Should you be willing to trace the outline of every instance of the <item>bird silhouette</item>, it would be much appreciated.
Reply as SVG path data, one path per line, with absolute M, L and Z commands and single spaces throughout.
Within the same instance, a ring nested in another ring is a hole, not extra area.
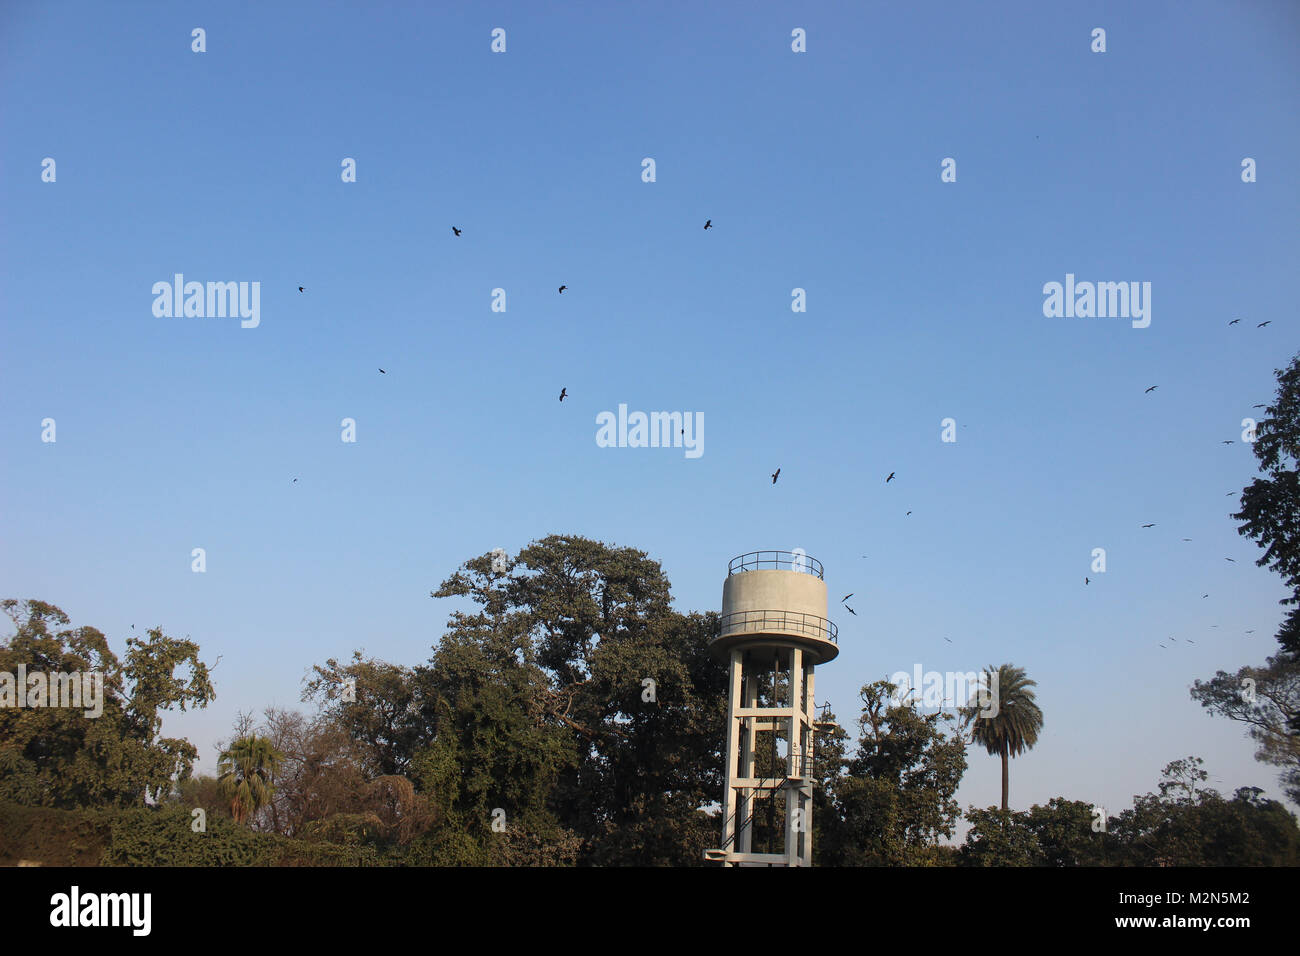
M 1203 595 L 1203 599 L 1210 597 L 1208 593 Z
M 1194 640 L 1188 639 L 1188 643 L 1193 644 L 1197 643 Z
M 712 227 L 711 226 L 711 219 L 710 219 L 705 222 L 703 229 L 707 230 Z
M 305 291 L 303 286 L 302 288 L 301 285 L 299 288 L 298 286 L 298 291 L 301 293 Z
M 1225 496 L 1232 496 L 1236 494 L 1236 492 L 1235 491 L 1231 491 L 1225 494 Z
M 850 597 L 852 597 L 855 592 L 851 592 L 843 598 L 841 599 L 842 603 L 848 599 Z
M 292 481 L 292 483 L 297 483 L 299 479 L 295 477 Z
M 1157 389 L 1159 385 L 1154 385 L 1145 390 L 1144 394 L 1149 393 Z
M 849 612 L 855 616 L 857 616 L 856 611 L 846 604 L 844 605 Z
M 1231 445 L 1235 443 L 1231 440 L 1225 440 L 1221 441 L 1221 443 L 1227 445 Z
M 567 387 L 563 387 L 559 397 L 559 401 L 562 402 L 567 394 Z
M 889 476 L 887 477 L 886 482 L 887 483 L 891 481 L 895 476 L 895 472 L 891 472 Z
M 1252 630 L 1249 630 L 1244 633 L 1248 634 L 1252 634 L 1256 631 Z
M 912 511 L 908 511 L 907 510 L 906 515 L 910 516 L 911 513 L 912 515 Z
M 1236 563 L 1234 559 L 1228 557 L 1224 560 L 1234 563 Z
M 568 285 L 562 285 L 558 288 L 558 292 L 561 294 L 566 290 L 567 286 Z
M 944 637 L 944 640 L 949 643 L 953 643 L 950 638 Z
M 1185 538 L 1181 540 L 1185 541 L 1183 542 L 1189 542 L 1193 540 L 1189 538 Z
M 378 369 L 381 374 L 386 374 L 386 372 L 384 369 L 380 368 Z
M 1085 585 L 1087 585 L 1090 583 L 1090 579 L 1087 577 L 1085 577 Z
M 1229 326 L 1239 323 L 1242 320 L 1238 318 L 1233 320 L 1229 322 Z
M 1166 646 L 1163 644 L 1159 644 L 1158 646 L 1163 649 Z
M 455 236 L 459 237 L 461 234 L 461 230 L 458 228 L 453 226 L 452 228 Z
M 781 469 L 779 466 L 778 469 L 771 476 L 773 484 L 777 483 L 777 480 L 779 476 Z
M 1140 527 L 1144 528 L 1148 528 L 1156 526 L 1153 522 L 1148 524 L 1144 524 Z
M 1271 320 L 1257 324 L 1257 328 L 1261 328 L 1265 327 L 1270 324 L 1271 324 Z

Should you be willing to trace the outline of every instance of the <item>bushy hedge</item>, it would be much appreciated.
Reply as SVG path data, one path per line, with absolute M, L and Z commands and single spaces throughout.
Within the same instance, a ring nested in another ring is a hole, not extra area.
M 193 832 L 190 810 L 174 805 L 155 808 L 59 810 L 0 802 L 0 865 L 14 866 L 21 860 L 35 861 L 45 866 L 374 866 L 383 864 L 373 847 L 301 841 L 272 834 L 258 833 L 220 817 L 208 816 L 205 832 Z

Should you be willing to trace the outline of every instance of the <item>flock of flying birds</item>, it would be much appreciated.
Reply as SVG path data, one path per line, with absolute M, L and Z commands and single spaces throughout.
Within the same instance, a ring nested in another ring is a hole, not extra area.
M 857 616 L 857 612 L 846 603 L 848 598 L 853 596 L 854 591 L 840 600 L 843 605 L 852 615 Z M 779 467 L 771 476 L 772 484 L 776 484 L 781 471 Z M 895 478 L 896 472 L 891 471 L 885 480 L 886 485 Z M 1156 390 L 1159 386 L 1153 385 L 1144 390 L 1144 394 L 1148 394 Z M 1257 328 L 1263 328 L 1272 323 L 1271 320 L 1257 324 Z M 1156 523 L 1147 523 L 1140 526 L 1144 529 L 1154 528 Z M 1252 409 L 1267 409 L 1265 404 L 1256 404 Z M 1241 319 L 1233 319 L 1227 324 L 1230 326 L 1239 323 Z M 1236 444 L 1231 440 L 1223 440 L 1222 444 L 1229 445 Z M 1235 559 L 1226 556 L 1225 561 L 1236 563 Z M 1085 575 L 1085 586 L 1090 584 L 1090 578 Z M 1182 538 L 1183 542 L 1192 542 L 1191 538 Z M 1159 647 L 1165 648 L 1169 645 L 1159 642 Z M 1249 630 L 1244 633 L 1250 636 L 1255 630 Z M 1195 644 L 1194 640 L 1186 639 L 1186 643 Z M 951 639 L 944 637 L 945 642 L 952 643 Z M 1231 491 L 1226 494 L 1230 496 L 1238 493 Z M 1176 642 L 1177 639 L 1172 636 L 1168 640 Z M 1203 595 L 1202 600 L 1209 597 L 1208 593 Z M 912 511 L 908 510 L 906 514 L 911 515 Z M 1210 627 L 1217 628 L 1218 624 Z
M 462 230 L 456 226 L 452 226 L 452 231 L 455 237 L 462 237 Z M 559 401 L 562 402 L 567 396 L 567 387 L 563 387 L 559 396 Z M 705 231 L 712 228 L 712 219 L 707 219 L 703 227 Z M 563 294 L 568 287 L 567 284 L 563 284 L 558 287 L 558 293 Z M 305 287 L 299 285 L 298 290 L 301 293 L 305 293 Z M 378 368 L 379 373 L 386 374 L 386 370 L 382 368 Z M 295 476 L 290 483 L 297 483 L 299 479 Z M 773 483 L 775 484 L 777 475 L 773 475 Z M 777 473 L 778 475 L 780 470 L 778 467 Z M 682 431 L 684 435 L 684 428 Z
M 857 612 L 846 602 L 856 592 L 851 592 L 840 600 L 851 615 L 857 616 Z M 780 466 L 770 475 L 773 486 L 777 483 L 781 470 Z M 562 403 L 567 396 L 567 387 L 562 387 L 558 400 Z M 452 225 L 452 231 L 455 237 L 462 236 L 462 229 Z M 1159 385 L 1153 385 L 1144 390 L 1144 394 L 1149 394 L 1158 389 Z M 895 478 L 896 472 L 891 471 L 885 480 L 886 485 Z M 1264 328 L 1271 324 L 1272 319 L 1257 324 L 1256 328 Z M 706 231 L 712 228 L 712 219 L 707 219 L 703 227 Z M 558 293 L 563 294 L 568 287 L 566 283 L 558 286 Z M 1228 326 L 1236 325 L 1241 322 L 1240 317 L 1229 321 Z M 1149 523 L 1141 525 L 1142 529 L 1155 528 L 1155 523 Z M 1223 440 L 1221 444 L 1230 445 L 1235 444 L 1234 440 Z M 1265 409 L 1267 405 L 1257 404 L 1252 409 Z M 1085 586 L 1090 584 L 1090 578 L 1085 575 Z M 1226 561 L 1236 563 L 1234 558 L 1225 557 Z M 298 291 L 303 294 L 306 288 L 299 286 Z M 378 368 L 380 374 L 387 374 L 383 368 Z M 1169 645 L 1159 642 L 1159 647 L 1165 648 Z M 1247 630 L 1245 635 L 1253 634 L 1255 630 Z M 1195 644 L 1194 640 L 1186 639 L 1186 643 Z M 1183 542 L 1191 542 L 1191 538 L 1183 538 Z M 1172 636 L 1168 639 L 1176 643 L 1177 639 Z M 951 639 L 944 637 L 945 642 L 952 643 Z M 292 483 L 297 483 L 299 479 L 295 476 Z M 905 514 L 911 516 L 913 511 L 909 510 Z M 1209 597 L 1209 593 L 1202 595 L 1203 599 Z M 1237 492 L 1227 492 L 1229 497 Z

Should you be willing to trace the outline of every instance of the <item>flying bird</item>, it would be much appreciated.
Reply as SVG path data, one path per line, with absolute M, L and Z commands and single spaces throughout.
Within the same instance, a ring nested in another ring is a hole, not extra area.
M 386 372 L 384 369 L 380 368 L 378 369 L 381 374 L 386 374 Z
M 1253 634 L 1254 632 L 1254 630 L 1249 630 L 1244 633 L 1248 634 Z
M 1225 440 L 1221 441 L 1221 443 L 1227 445 L 1231 445 L 1235 443 L 1231 440 Z
M 1242 320 L 1238 318 L 1233 320 L 1229 322 L 1229 326 L 1239 323 Z
M 1225 560 L 1236 564 L 1235 559 L 1228 557 L 1229 558 L 1225 558 Z
M 1193 540 L 1188 538 L 1183 538 L 1185 539 L 1181 539 L 1185 542 L 1189 542 Z
M 776 483 L 781 470 L 779 466 L 778 469 L 771 476 L 773 485 Z
M 1148 524 L 1144 524 L 1140 527 L 1144 528 L 1148 528 L 1156 526 L 1153 522 Z
M 561 294 L 566 290 L 567 286 L 568 285 L 562 285 L 558 288 L 558 292 Z
M 847 604 L 845 605 L 844 605 L 849 612 L 855 616 L 857 616 L 855 611 L 849 606 Z
M 848 599 L 850 597 L 852 597 L 855 592 L 851 592 L 851 593 L 842 598 L 842 603 Z
M 913 512 L 912 511 L 908 511 L 907 513 L 906 511 L 906 516 L 907 515 L 911 516 L 909 515 Z
M 293 483 L 297 483 L 299 479 L 295 477 L 292 482 Z
M 1190 639 L 1188 639 L 1188 643 L 1193 644 L 1195 644 L 1195 641 Z
M 1269 324 L 1271 324 L 1271 320 L 1257 324 L 1257 328 L 1261 328 L 1265 327 Z
M 1154 385 L 1145 390 L 1144 394 L 1149 393 L 1157 389 L 1159 385 Z
M 944 640 L 949 643 L 953 643 L 950 638 L 945 637 Z
M 459 237 L 461 234 L 461 230 L 458 228 L 453 226 L 452 228 L 455 236 Z
M 711 219 L 710 219 L 705 222 L 703 229 L 707 230 L 712 227 L 711 226 Z
M 1085 577 L 1085 585 L 1087 585 L 1090 583 L 1090 579 L 1087 577 Z
M 1203 595 L 1203 599 L 1209 597 L 1209 595 L 1208 593 Z
M 302 286 L 298 287 L 298 291 L 301 293 L 304 292 L 304 287 L 300 287 Z
M 887 477 L 886 482 L 887 483 L 892 480 L 895 476 L 895 472 L 891 472 L 889 476 Z
M 1258 404 L 1260 405 L 1255 405 L 1251 407 L 1254 409 L 1262 409 L 1266 408 L 1266 405 Z
M 563 387 L 559 397 L 559 401 L 562 402 L 567 394 L 567 387 Z

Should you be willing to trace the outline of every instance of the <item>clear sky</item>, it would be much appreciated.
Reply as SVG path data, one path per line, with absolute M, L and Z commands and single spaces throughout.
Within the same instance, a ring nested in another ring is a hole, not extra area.
M 744 4 L 10 3 L 0 6 L 0 520 L 0 597 L 45 599 L 107 634 L 120 654 L 133 624 L 196 640 L 215 669 L 216 702 L 165 726 L 199 744 L 207 773 L 237 711 L 296 705 L 309 666 L 356 649 L 409 666 L 427 660 L 452 608 L 428 595 L 465 559 L 563 532 L 642 549 L 664 564 L 680 611 L 718 609 L 729 558 L 752 549 L 804 549 L 824 563 L 843 653 L 817 674 L 817 695 L 851 723 L 860 685 L 900 670 L 963 671 L 1012 661 L 1034 677 L 1046 724 L 1038 746 L 1011 767 L 1014 807 L 1062 795 L 1122 810 L 1175 758 L 1199 754 L 1222 792 L 1253 784 L 1278 797 L 1275 768 L 1256 763 L 1240 725 L 1208 716 L 1187 694 L 1191 682 L 1272 654 L 1284 590 L 1228 516 L 1256 466 L 1240 422 L 1274 394 L 1274 374 L 1298 349 L 1300 10 L 1293 2 Z M 703 455 L 689 460 L 681 448 L 598 447 L 596 416 L 619 408 L 703 415 Z M 1044 316 L 1044 284 L 1076 280 L 1151 283 L 1151 322 Z M 155 317 L 153 283 L 188 280 L 260 282 L 260 319 Z M 965 807 L 999 800 L 999 762 L 976 751 L 957 797 Z M 190 571 L 195 547 L 206 548 L 207 572 Z M 1106 548 L 1106 573 L 1091 571 L 1093 548 Z M 1242 183 L 1243 158 L 1255 159 L 1258 182 Z M 342 419 L 356 420 L 356 442 L 341 442 Z M 193 28 L 206 30 L 206 53 L 191 51 Z M 41 442 L 44 418 L 56 420 L 57 442 Z M 1095 27 L 1106 29 L 1106 53 L 1091 52 Z M 806 30 L 806 53 L 791 51 L 793 29 Z

